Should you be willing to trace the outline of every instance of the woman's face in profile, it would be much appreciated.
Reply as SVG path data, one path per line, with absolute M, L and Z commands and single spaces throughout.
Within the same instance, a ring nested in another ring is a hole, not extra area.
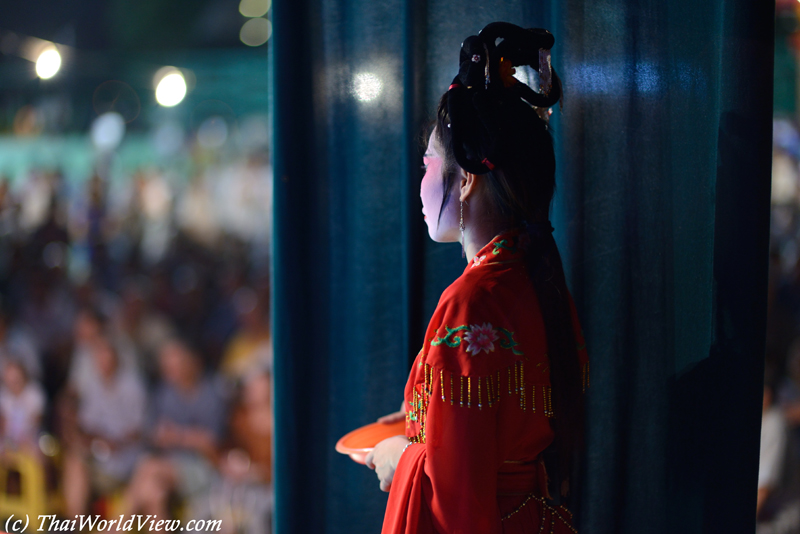
M 434 130 L 431 134 L 423 161 L 426 172 L 422 180 L 420 193 L 423 209 L 422 209 L 431 239 L 437 242 L 457 242 L 460 238 L 458 203 L 458 190 L 453 190 L 440 218 L 440 212 L 443 194 L 443 159 L 437 145 Z M 454 183 L 454 189 L 457 183 Z

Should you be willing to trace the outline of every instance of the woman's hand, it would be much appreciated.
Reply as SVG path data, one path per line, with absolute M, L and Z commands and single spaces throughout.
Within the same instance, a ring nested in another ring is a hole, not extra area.
M 403 435 L 398 435 L 386 439 L 378 443 L 373 450 L 366 457 L 365 463 L 370 469 L 374 469 L 380 481 L 380 490 L 388 492 L 391 486 L 394 474 L 402 454 L 409 441 L 407 437 Z
M 381 417 L 377 419 L 377 423 L 390 424 L 403 420 L 404 420 L 406 414 L 405 411 L 405 401 L 401 405 L 401 409 L 397 412 L 392 413 Z

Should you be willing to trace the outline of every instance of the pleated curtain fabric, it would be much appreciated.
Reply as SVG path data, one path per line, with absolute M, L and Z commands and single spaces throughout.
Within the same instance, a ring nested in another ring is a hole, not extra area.
M 591 361 L 588 440 L 580 505 L 580 533 L 752 533 L 754 529 L 765 328 L 770 182 L 774 3 L 754 1 L 595 1 L 533 2 L 306 0 L 276 0 L 273 9 L 272 61 L 275 177 L 274 308 L 276 443 L 276 524 L 278 534 L 379 532 L 386 500 L 373 472 L 334 452 L 335 441 L 347 432 L 399 408 L 410 361 L 421 346 L 424 329 L 442 291 L 464 269 L 459 245 L 431 243 L 421 220 L 419 193 L 423 141 L 438 99 L 455 73 L 461 40 L 495 19 L 551 29 L 556 38 L 552 61 L 565 83 L 563 110 L 555 109 L 552 122 L 558 157 L 558 190 L 552 219 L 583 324 Z

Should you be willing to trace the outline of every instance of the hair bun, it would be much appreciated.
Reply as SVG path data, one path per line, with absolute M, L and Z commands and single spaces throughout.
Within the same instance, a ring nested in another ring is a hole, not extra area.
M 531 121 L 546 127 L 547 109 L 556 104 L 561 96 L 561 86 L 559 78 L 551 67 L 549 50 L 554 45 L 554 37 L 548 30 L 539 28 L 525 29 L 507 22 L 493 22 L 483 28 L 479 34 L 469 36 L 462 42 L 459 59 L 459 71 L 449 88 L 448 109 L 451 125 L 454 157 L 461 168 L 475 174 L 485 174 L 502 162 L 501 145 L 510 141 L 504 133 L 515 130 L 507 127 L 509 121 L 519 121 L 530 116 Z M 512 77 L 514 67 L 526 65 L 536 68 L 540 74 L 541 93 Z M 475 147 L 483 145 L 482 151 Z

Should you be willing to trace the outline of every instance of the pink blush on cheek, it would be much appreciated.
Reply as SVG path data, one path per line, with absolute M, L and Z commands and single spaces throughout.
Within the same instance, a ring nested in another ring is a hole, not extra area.
M 440 209 L 442 198 L 442 185 L 443 179 L 441 171 L 442 167 L 442 161 L 438 158 L 426 158 L 427 162 L 427 169 L 421 183 L 420 194 L 425 214 L 430 218 L 438 215 Z
M 422 181 L 420 194 L 423 206 L 423 212 L 425 216 L 425 221 L 428 226 L 428 232 L 432 240 L 438 242 L 454 242 L 459 241 L 457 189 L 452 193 L 443 213 L 440 214 L 443 195 L 443 186 L 444 178 L 442 174 L 443 163 L 440 157 L 426 158 L 427 169 Z
M 426 172 L 421 182 L 420 195 L 422 202 L 424 213 L 431 237 L 435 236 L 442 199 L 442 162 L 441 158 L 425 158 L 427 165 Z

